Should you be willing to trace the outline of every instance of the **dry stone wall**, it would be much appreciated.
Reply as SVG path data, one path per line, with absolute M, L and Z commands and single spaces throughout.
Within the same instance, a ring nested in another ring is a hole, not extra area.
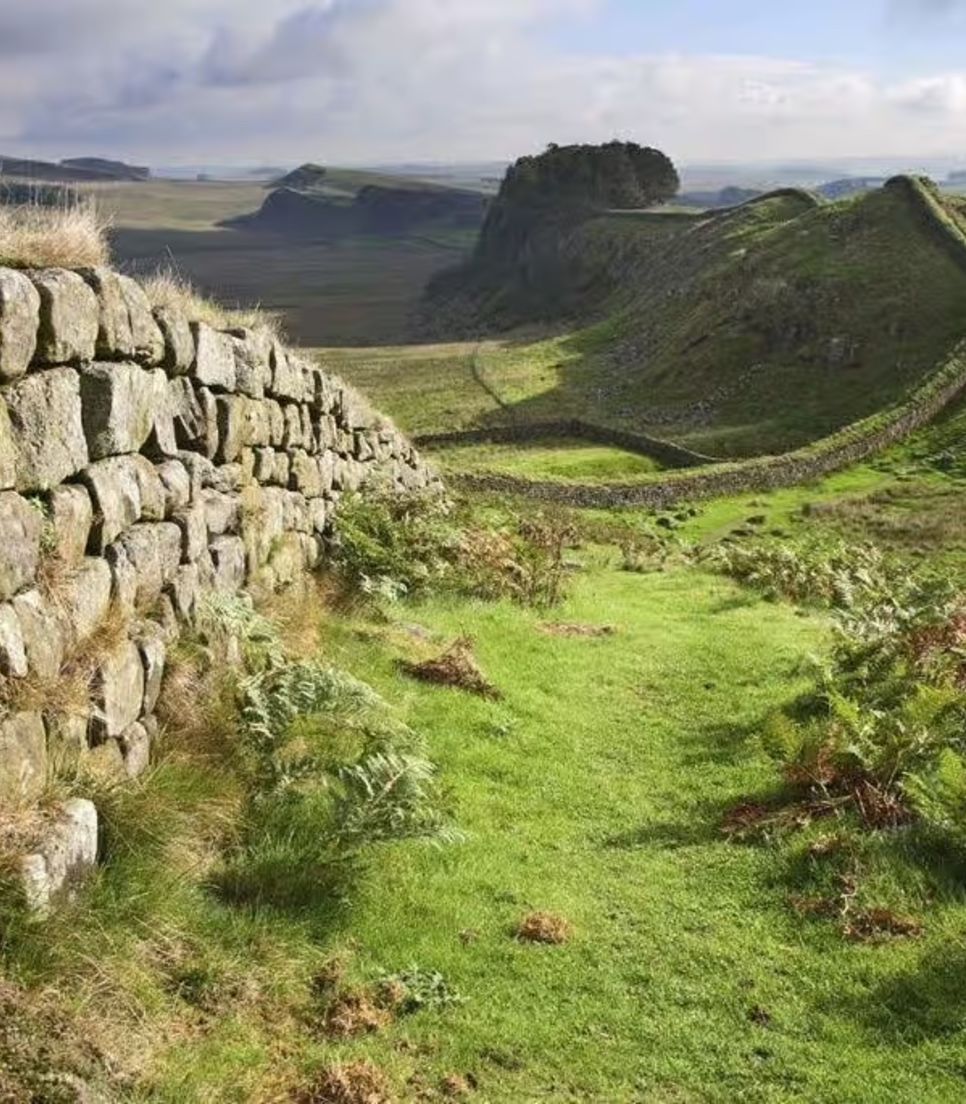
M 83 758 L 91 769 L 134 777 L 146 768 L 157 729 L 154 713 L 169 646 L 209 592 L 273 591 L 322 563 L 339 496 L 379 483 L 404 493 L 437 483 L 408 441 L 353 390 L 262 330 L 217 330 L 170 309 L 152 310 L 137 282 L 107 269 L 23 271 L 0 270 L 0 802 L 29 798 L 41 790 L 53 758 Z M 86 672 L 81 700 L 58 691 L 93 651 L 97 642 L 97 662 Z

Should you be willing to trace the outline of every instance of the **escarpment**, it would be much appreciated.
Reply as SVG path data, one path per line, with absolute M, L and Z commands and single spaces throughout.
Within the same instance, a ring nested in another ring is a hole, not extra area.
M 42 790 L 52 764 L 68 758 L 107 775 L 136 776 L 147 766 L 158 727 L 154 717 L 167 650 L 210 592 L 272 592 L 323 563 L 339 497 L 379 483 L 403 494 L 437 482 L 407 440 L 352 389 L 263 330 L 217 330 L 170 308 L 152 310 L 139 284 L 111 270 L 0 271 L 0 802 L 30 801 Z

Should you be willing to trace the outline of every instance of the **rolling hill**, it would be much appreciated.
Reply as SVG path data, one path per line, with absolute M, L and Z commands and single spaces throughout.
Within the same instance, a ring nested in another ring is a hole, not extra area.
M 509 255 L 495 255 L 483 245 L 471 262 L 432 281 L 425 312 L 437 331 L 496 332 L 535 321 L 567 332 L 542 341 L 496 344 L 481 354 L 480 369 L 501 400 L 501 408 L 483 417 L 495 422 L 577 417 L 657 434 L 713 456 L 742 457 L 796 448 L 899 400 L 939 362 L 966 330 L 966 244 L 957 228 L 957 201 L 940 197 L 913 178 L 897 178 L 881 189 L 831 204 L 804 192 L 786 189 L 720 214 L 660 211 L 596 212 L 573 221 L 539 220 Z

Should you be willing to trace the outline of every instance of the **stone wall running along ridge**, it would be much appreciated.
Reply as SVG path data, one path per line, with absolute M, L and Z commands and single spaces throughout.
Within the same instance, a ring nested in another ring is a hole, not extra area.
M 0 268 L 0 803 L 29 799 L 42 789 L 53 757 L 82 758 L 92 770 L 135 777 L 148 765 L 167 648 L 208 591 L 274 590 L 321 563 L 335 505 L 341 495 L 380 481 L 406 493 L 438 482 L 405 438 L 350 388 L 261 330 L 217 330 L 166 307 L 152 311 L 140 286 L 131 279 L 106 269 L 21 271 Z M 97 662 L 82 701 L 58 704 L 65 695 L 53 691 L 97 640 Z

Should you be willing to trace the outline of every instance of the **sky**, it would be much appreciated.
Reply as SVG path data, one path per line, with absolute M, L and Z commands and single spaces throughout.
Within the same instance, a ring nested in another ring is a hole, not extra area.
M 0 0 L 0 152 L 13 156 L 107 155 L 150 164 L 205 163 L 267 164 L 506 160 L 557 143 L 627 139 L 661 147 L 679 162 L 771 161 L 831 158 L 966 156 L 966 0 L 811 0 L 798 4 L 733 0 L 36 0 Z

